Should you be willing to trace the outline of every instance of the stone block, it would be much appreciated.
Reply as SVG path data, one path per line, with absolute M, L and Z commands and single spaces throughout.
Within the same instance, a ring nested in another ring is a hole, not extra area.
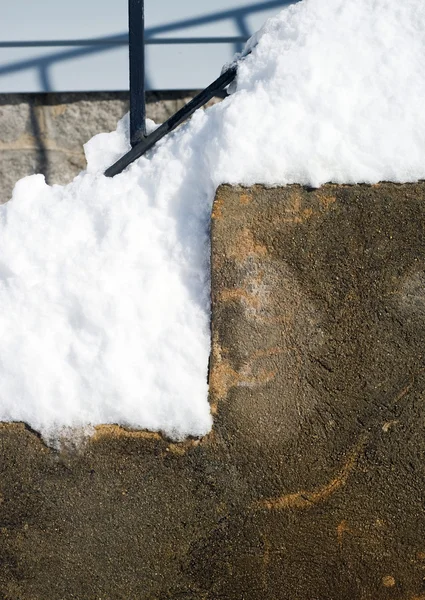
M 118 121 L 128 111 L 128 101 L 123 97 L 116 97 L 112 94 L 104 94 L 100 95 L 86 94 L 51 95 L 43 106 L 45 118 L 46 134 L 47 138 L 55 143 L 56 147 L 81 152 L 83 145 L 92 137 L 98 133 L 114 130 Z
M 0 596 L 19 600 L 125 599 L 324 600 L 418 600 L 424 597 L 425 537 L 425 403 L 425 231 L 425 188 L 423 184 L 342 186 L 328 185 L 316 190 L 296 186 L 272 189 L 222 186 L 217 192 L 212 215 L 212 349 L 210 373 L 210 399 L 214 417 L 213 431 L 202 439 L 175 444 L 154 433 L 129 431 L 115 426 L 98 426 L 95 436 L 78 450 L 65 445 L 59 453 L 48 448 L 25 424 L 0 425 Z
M 10 95 L 0 94 L 0 151 L 4 145 L 14 142 L 24 135 L 31 135 L 31 110 L 32 102 L 28 102 L 28 97 L 24 95 L 13 95 L 13 99 L 8 96 Z
M 38 171 L 37 167 L 39 163 L 39 157 L 37 151 L 31 150 L 3 150 L 0 154 L 0 205 L 10 199 L 12 194 L 13 188 L 17 180 L 21 178 L 34 173 Z

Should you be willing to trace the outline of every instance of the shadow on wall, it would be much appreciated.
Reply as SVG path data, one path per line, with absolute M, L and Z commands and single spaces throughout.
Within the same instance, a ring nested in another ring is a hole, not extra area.
M 2 143 L 0 167 L 0 203 L 7 201 L 11 196 L 14 183 L 23 176 L 43 172 L 48 183 L 66 184 L 86 165 L 82 145 L 96 133 L 114 129 L 117 121 L 128 111 L 128 92 L 55 93 L 52 78 L 52 70 L 78 58 L 104 53 L 128 45 L 128 33 L 124 32 L 106 37 L 74 40 L 16 41 L 0 41 L 0 48 L 52 48 L 52 52 L 46 55 L 0 65 L 0 78 L 23 72 L 34 75 L 38 80 L 41 93 L 31 94 L 0 94 L 0 139 Z M 197 44 L 232 44 L 235 52 L 241 51 L 246 41 L 254 32 L 248 23 L 251 16 L 267 10 L 279 10 L 300 0 L 270 0 L 167 23 L 146 29 L 145 40 L 147 45 L 192 44 L 194 56 Z M 181 90 L 164 92 L 147 91 L 147 116 L 158 122 L 163 122 L 193 97 L 195 91 Z M 229 21 L 235 24 L 238 34 L 230 37 L 189 37 L 190 28 L 217 23 L 221 30 Z M 149 65 L 146 74 L 146 89 L 151 90 L 149 69 Z M 164 34 L 174 37 L 159 37 Z
M 256 13 L 276 8 L 277 10 L 294 3 L 300 0 L 270 0 L 264 2 L 260 2 L 242 7 L 169 23 L 146 29 L 145 36 L 146 45 L 191 44 L 210 44 L 233 43 L 235 52 L 241 51 L 245 42 L 253 33 L 248 24 L 248 17 Z M 31 69 L 36 70 L 41 88 L 44 92 L 54 92 L 49 73 L 51 67 L 65 61 L 90 55 L 107 52 L 119 46 L 125 46 L 129 43 L 127 33 L 115 35 L 92 39 L 78 40 L 16 41 L 0 42 L 0 48 L 49 47 L 67 47 L 66 50 L 56 51 L 49 55 L 32 59 L 28 59 L 0 66 L 0 77 Z M 161 38 L 155 36 L 172 32 L 184 32 L 187 28 L 230 20 L 234 21 L 240 35 L 227 37 L 186 37 L 182 36 Z M 148 72 L 146 78 L 146 88 L 150 89 Z M 72 49 L 68 47 L 76 47 Z
M 65 184 L 71 181 L 86 165 L 83 145 L 98 132 L 114 130 L 117 122 L 129 110 L 128 92 L 62 92 L 57 93 L 0 94 L 0 204 L 10 200 L 15 183 L 24 176 L 40 173 L 44 174 L 48 184 Z M 146 95 L 147 109 L 147 116 L 159 123 L 167 119 L 192 98 L 196 91 L 178 90 L 156 92 L 148 91 Z M 214 98 L 211 103 L 217 102 L 219 98 Z

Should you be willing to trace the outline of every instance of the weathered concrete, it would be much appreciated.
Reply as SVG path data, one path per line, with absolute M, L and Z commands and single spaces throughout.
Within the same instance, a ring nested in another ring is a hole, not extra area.
M 35 434 L 18 424 L 1 426 L 0 515 L 0 597 L 23 600 L 114 599 L 345 600 L 425 600 L 425 361 L 425 184 L 380 186 L 327 186 L 315 191 L 295 186 L 279 189 L 221 187 L 218 191 L 212 218 L 213 346 L 210 377 L 211 401 L 215 416 L 214 431 L 202 440 L 173 445 L 157 435 L 104 426 L 82 451 L 56 453 L 46 448 Z
M 65 184 L 72 180 L 86 164 L 82 145 L 94 135 L 101 132 L 114 130 L 118 121 L 128 110 L 128 94 L 120 92 L 99 93 L 9 94 L 0 94 L 0 204 L 10 199 L 14 184 L 22 177 L 36 173 L 43 173 L 49 183 Z M 195 91 L 184 91 L 180 92 L 147 92 L 147 117 L 161 123 L 173 114 L 194 96 Z M 220 100 L 216 97 L 210 104 Z

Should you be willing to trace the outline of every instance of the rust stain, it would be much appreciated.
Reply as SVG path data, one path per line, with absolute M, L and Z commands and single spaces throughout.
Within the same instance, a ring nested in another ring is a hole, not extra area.
M 241 262 L 247 260 L 247 258 L 251 256 L 262 257 L 266 256 L 268 253 L 267 247 L 262 244 L 255 241 L 252 231 L 247 228 L 243 228 L 236 236 L 229 250 L 229 256 Z
M 196 439 L 192 440 L 186 440 L 182 442 L 176 443 L 169 443 L 165 451 L 174 455 L 181 456 L 187 453 L 188 450 L 198 446 L 201 444 L 201 439 Z
M 319 202 L 319 206 L 305 206 L 309 203 L 300 191 L 294 191 L 291 195 L 291 204 L 285 210 L 279 221 L 284 223 L 301 224 L 315 216 L 320 216 L 324 211 L 328 211 L 336 202 L 336 197 L 331 193 L 318 191 L 315 195 Z
M 222 214 L 222 210 L 224 203 L 224 196 L 217 194 L 214 201 L 212 209 L 211 218 L 217 220 L 215 219 L 219 219 L 223 216 Z
M 104 424 L 94 427 L 95 433 L 91 436 L 90 441 L 97 442 L 106 438 L 111 439 L 132 439 L 141 440 L 162 441 L 166 446 L 164 451 L 176 455 L 183 455 L 190 449 L 197 446 L 201 443 L 202 439 L 190 439 L 179 442 L 170 442 L 164 438 L 162 434 L 157 432 L 152 432 L 144 430 L 133 430 L 125 428 L 115 424 Z
M 260 369 L 257 373 L 253 373 L 256 362 L 262 358 L 276 355 L 283 351 L 276 347 L 256 351 L 247 360 L 240 371 L 236 371 L 226 357 L 226 352 L 221 347 L 215 336 L 212 343 L 212 366 L 209 383 L 212 400 L 211 405 L 211 411 L 213 415 L 217 414 L 218 408 L 218 403 L 226 398 L 230 389 L 237 386 L 246 387 L 255 387 L 267 384 L 275 378 L 277 373 L 275 370 L 267 369 Z
M 231 367 L 229 361 L 222 356 L 221 350 L 218 344 L 213 343 L 212 356 L 213 354 L 213 367 L 211 371 L 209 383 L 211 395 L 213 399 L 211 406 L 211 411 L 213 415 L 217 414 L 218 406 L 218 402 L 225 399 L 230 389 L 238 384 L 241 378 L 239 374 Z
M 385 575 L 387 576 L 383 576 L 381 581 L 383 586 L 389 588 L 393 587 L 396 585 L 396 581 L 394 577 L 391 575 Z
M 95 432 L 91 438 L 91 440 L 95 442 L 107 437 L 110 438 L 133 438 L 138 439 L 161 440 L 164 438 L 157 432 L 151 432 L 143 430 L 128 430 L 118 425 L 112 424 L 102 424 L 104 425 L 99 425 L 94 428 Z
M 332 195 L 324 194 L 320 194 L 319 196 L 319 200 L 322 206 L 325 210 L 329 210 L 329 209 L 336 201 L 336 197 Z
M 225 288 L 220 290 L 217 295 L 217 300 L 224 302 L 240 302 L 245 308 L 247 312 L 246 316 L 257 319 L 264 320 L 264 313 L 269 305 L 271 297 L 271 293 L 264 284 L 264 272 L 261 270 L 255 275 L 245 278 L 241 287 Z
M 277 510 L 290 509 L 308 509 L 326 500 L 339 489 L 345 485 L 351 473 L 355 467 L 359 456 L 366 443 L 368 436 L 362 433 L 357 444 L 350 454 L 347 460 L 335 478 L 322 487 L 315 491 L 301 491 L 285 495 L 275 498 L 261 500 L 256 502 L 253 507 L 257 509 Z
M 250 203 L 252 199 L 252 195 L 248 194 L 245 193 L 240 195 L 240 202 L 241 204 L 246 205 Z
M 292 201 L 289 207 L 285 209 L 283 215 L 279 220 L 284 223 L 300 224 L 308 220 L 313 216 L 314 212 L 311 207 L 303 208 L 303 198 L 300 192 L 294 192 L 291 196 Z

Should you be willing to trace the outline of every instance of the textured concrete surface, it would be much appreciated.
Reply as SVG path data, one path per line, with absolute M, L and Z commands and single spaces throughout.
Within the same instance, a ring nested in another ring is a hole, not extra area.
M 82 145 L 97 133 L 114 130 L 118 121 L 128 110 L 128 93 L 113 93 L 23 94 L 0 94 L 0 204 L 10 199 L 15 182 L 22 177 L 36 173 L 43 173 L 50 184 L 56 183 L 61 184 L 68 183 L 86 164 Z M 194 96 L 194 90 L 180 92 L 147 92 L 147 117 L 161 123 L 173 114 Z
M 425 268 L 425 184 L 380 186 L 326 186 L 316 191 L 295 186 L 279 189 L 221 187 L 217 193 L 212 218 L 213 343 L 210 374 L 211 403 L 214 414 L 214 431 L 203 439 L 174 445 L 157 434 L 125 431 L 117 427 L 100 427 L 92 441 L 78 451 L 66 447 L 59 453 L 46 448 L 37 436 L 20 423 L 0 426 L 0 598 L 26 600 L 204 599 L 255 600 L 425 600 Z

